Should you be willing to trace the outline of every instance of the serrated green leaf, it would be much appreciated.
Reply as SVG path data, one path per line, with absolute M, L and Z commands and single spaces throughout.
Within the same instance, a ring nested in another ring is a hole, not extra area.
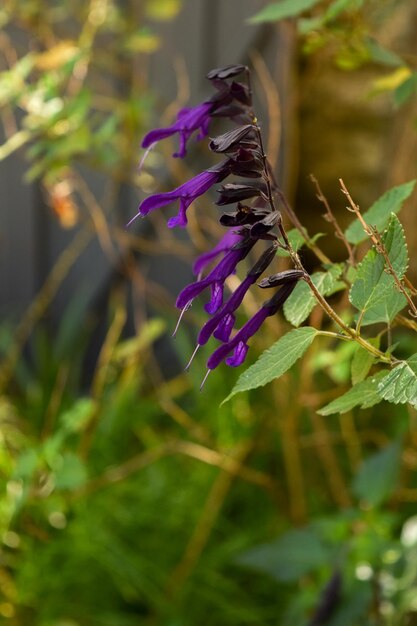
M 336 413 L 344 413 L 357 406 L 363 409 L 373 406 L 381 401 L 381 397 L 377 387 L 380 383 L 387 375 L 387 371 L 381 371 L 359 383 L 355 385 L 343 395 L 328 404 L 317 412 L 324 416 Z
M 372 248 L 367 254 L 359 266 L 355 280 L 350 290 L 349 297 L 350 301 L 360 312 L 362 326 L 380 322 L 389 323 L 406 304 L 405 296 L 399 292 L 391 275 L 387 274 L 384 257 Z M 397 217 L 393 213 L 387 230 L 381 238 L 394 270 L 401 280 L 408 266 L 408 252 L 403 228 Z
M 275 2 L 266 6 L 258 13 L 249 19 L 249 23 L 255 24 L 259 23 L 276 21 L 297 16 L 303 12 L 309 10 L 321 0 L 282 0 L 279 2 Z
M 292 324 L 297 327 L 306 319 L 316 304 L 316 300 L 309 286 L 303 281 L 299 281 L 290 297 L 286 301 L 283 308 L 286 319 Z M 335 264 L 331 266 L 327 272 L 319 272 L 313 273 L 311 277 L 314 284 L 323 296 L 328 296 L 345 287 L 344 283 L 338 280 L 343 270 L 343 264 Z
M 353 493 L 359 498 L 364 500 L 370 505 L 377 506 L 387 499 L 394 490 L 398 481 L 401 457 L 401 441 L 396 441 L 370 457 L 362 463 L 352 485 Z
M 417 406 L 417 354 L 415 354 L 392 369 L 388 376 L 378 385 L 378 392 L 381 398 L 395 404 L 408 402 L 414 406 Z
M 355 351 L 352 359 L 351 368 L 351 375 L 352 385 L 359 383 L 365 379 L 371 367 L 375 360 L 375 357 L 368 351 L 358 344 L 355 347 Z M 379 349 L 379 337 L 374 339 L 368 339 L 368 342 Z
M 375 226 L 380 232 L 385 228 L 391 213 L 397 214 L 401 208 L 403 203 L 411 194 L 414 188 L 416 181 L 412 180 L 389 190 L 372 205 L 370 209 L 363 214 L 363 218 L 368 225 Z M 357 244 L 367 239 L 367 236 L 357 218 L 345 231 L 345 235 L 349 242 L 353 244 Z
M 277 580 L 286 582 L 297 581 L 304 575 L 322 565 L 328 563 L 331 553 L 314 530 L 310 529 L 302 529 L 289 531 L 274 542 L 257 546 L 247 551 L 237 559 L 238 563 L 269 574 Z
M 310 327 L 302 327 L 304 328 L 294 329 L 282 337 L 260 356 L 258 360 L 241 375 L 231 392 L 223 402 L 224 403 L 238 393 L 263 386 L 274 379 L 279 377 L 292 367 L 292 366 L 304 353 L 310 345 L 318 333 L 317 329 Z

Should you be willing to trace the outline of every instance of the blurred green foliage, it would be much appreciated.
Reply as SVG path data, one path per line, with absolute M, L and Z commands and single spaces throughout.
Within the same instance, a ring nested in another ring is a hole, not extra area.
M 210 376 L 204 394 L 197 391 L 205 369 L 198 356 L 191 372 L 165 380 L 155 360 L 153 345 L 166 331 L 160 318 L 142 324 L 136 338 L 124 338 L 126 294 L 115 293 L 103 315 L 105 331 L 97 361 L 86 373 L 92 328 L 82 295 L 74 301 L 54 332 L 32 312 L 18 326 L 9 323 L 0 325 L 0 619 L 11 626 L 128 626 L 147 623 L 162 626 L 311 626 L 325 623 L 334 626 L 401 626 L 416 621 L 417 548 L 416 409 L 384 403 L 359 410 L 368 398 L 363 389 L 347 399 L 349 384 L 361 385 L 374 363 L 350 346 L 321 337 L 277 383 L 234 396 L 220 407 L 236 380 L 233 370 Z M 1 40 L 0 106 L 6 139 L 0 149 L 0 159 L 23 147 L 29 163 L 27 180 L 41 180 L 63 225 L 73 224 L 76 199 L 72 197 L 74 169 L 84 166 L 102 171 L 111 178 L 144 186 L 150 182 L 134 173 L 137 146 L 155 101 L 145 73 L 133 70 L 161 45 L 153 21 L 174 18 L 182 4 L 177 0 L 150 0 L 125 6 L 110 0 L 74 1 L 6 0 L 0 8 Z M 310 52 L 339 33 L 338 64 L 347 68 L 372 57 L 394 68 L 382 88 L 393 89 L 400 104 L 415 91 L 415 74 L 393 54 L 369 39 L 357 14 L 362 2 L 275 2 L 291 16 L 312 8 L 313 14 L 298 22 Z M 328 297 L 340 288 L 340 270 L 317 273 L 316 279 Z M 179 362 L 186 363 L 192 347 L 185 331 L 174 343 Z M 255 355 L 277 338 L 277 326 L 270 325 L 251 350 Z M 400 327 L 395 338 L 404 354 L 417 351 L 412 339 Z M 310 301 L 301 312 L 297 306 L 286 312 L 293 321 L 318 313 Z M 15 49 L 10 32 L 18 32 L 22 45 Z M 290 237 L 296 247 L 303 243 L 295 230 Z M 42 300 L 35 313 L 48 307 Z M 341 29 L 341 15 L 349 17 Z M 268 20 L 284 16 L 270 13 Z
M 253 24 L 274 22 L 290 18 L 296 19 L 296 26 L 303 43 L 302 48 L 305 54 L 313 54 L 322 49 L 328 49 L 335 64 L 340 70 L 351 71 L 368 64 L 377 64 L 387 68 L 387 74 L 373 82 L 372 93 L 384 91 L 392 92 L 394 103 L 398 106 L 402 106 L 416 93 L 417 81 L 414 61 L 411 57 L 386 47 L 375 38 L 373 26 L 387 22 L 394 17 L 396 12 L 405 3 L 394 0 L 307 0 L 280 0 L 268 4 L 248 21 Z
M 406 432 L 407 412 L 370 409 L 321 422 L 313 406 L 332 388 L 331 364 L 314 373 L 309 363 L 299 364 L 274 387 L 252 391 L 250 397 L 240 394 L 218 409 L 232 385 L 233 371 L 209 380 L 204 394 L 197 391 L 204 365 L 200 360 L 189 378 L 182 374 L 168 382 L 154 380 L 152 345 L 165 329 L 157 318 L 146 325 L 135 339 L 123 339 L 113 330 L 125 302 L 119 297 L 110 309 L 107 335 L 90 386 L 86 389 L 80 370 L 87 337 L 78 335 L 79 323 L 86 313 L 70 311 L 53 339 L 42 327 L 33 333 L 27 358 L 23 358 L 1 399 L 1 524 L 0 611 L 6 623 L 39 626 L 161 624 L 311 624 L 324 592 L 335 576 L 341 576 L 328 624 L 402 624 L 416 609 L 414 592 L 417 573 L 417 520 L 413 517 L 415 493 L 413 435 Z M 179 357 L 184 362 L 190 347 L 185 341 L 178 343 Z M 318 396 L 312 405 L 309 394 Z M 347 358 L 339 351 L 340 363 Z

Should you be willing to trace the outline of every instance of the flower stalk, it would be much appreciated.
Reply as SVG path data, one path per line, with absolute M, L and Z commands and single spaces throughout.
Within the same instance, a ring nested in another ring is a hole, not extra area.
M 187 208 L 199 197 L 219 183 L 217 205 L 221 208 L 235 203 L 235 212 L 221 214 L 219 222 L 228 230 L 220 242 L 197 259 L 193 269 L 197 278 L 180 292 L 176 305 L 181 311 L 175 333 L 182 318 L 195 299 L 210 290 L 211 296 L 204 308 L 209 316 L 199 333 L 195 350 L 187 366 L 187 370 L 197 351 L 212 338 L 220 342 L 207 361 L 208 370 L 202 385 L 210 372 L 224 362 L 231 367 L 240 366 L 245 360 L 249 347 L 248 342 L 257 332 L 267 318 L 277 313 L 292 293 L 299 280 L 305 280 L 318 303 L 329 317 L 340 329 L 346 339 L 355 341 L 379 360 L 392 364 L 392 358 L 374 347 L 343 321 L 323 296 L 304 267 L 297 252 L 293 249 L 281 219 L 281 214 L 275 203 L 275 196 L 279 199 L 291 220 L 309 244 L 308 236 L 274 179 L 264 148 L 261 129 L 252 106 L 252 94 L 249 69 L 242 65 L 231 65 L 210 71 L 207 77 L 216 91 L 212 97 L 193 108 L 182 109 L 171 127 L 155 129 L 145 136 L 141 146 L 148 150 L 159 140 L 178 134 L 181 146 L 174 156 L 182 158 L 186 155 L 188 142 L 196 131 L 198 141 L 207 136 L 212 119 L 219 117 L 230 120 L 236 126 L 223 134 L 210 139 L 209 148 L 212 152 L 223 157 L 222 161 L 171 191 L 152 195 L 143 200 L 130 223 L 138 217 L 176 201 L 180 202 L 179 213 L 167 221 L 170 228 L 187 226 Z M 240 329 L 235 330 L 236 315 L 248 290 L 253 287 L 276 258 L 277 248 L 283 248 L 291 258 L 295 268 L 269 275 L 258 283 L 259 288 L 275 288 L 275 292 Z M 262 246 L 263 250 L 236 290 L 226 297 L 225 290 L 227 278 L 240 269 L 247 256 Z M 329 259 L 313 244 L 313 250 L 322 262 L 328 263 Z M 238 177 L 232 182 L 223 182 L 231 176 Z M 269 242 L 268 249 L 263 242 Z M 243 82 L 238 78 L 243 75 Z

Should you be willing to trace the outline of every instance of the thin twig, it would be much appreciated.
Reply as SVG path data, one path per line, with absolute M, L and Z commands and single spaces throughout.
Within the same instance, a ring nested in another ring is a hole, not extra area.
M 323 193 L 316 177 L 312 174 L 310 174 L 310 179 L 314 185 L 316 189 L 316 196 L 318 200 L 322 203 L 325 208 L 325 214 L 323 215 L 324 219 L 333 225 L 335 232 L 336 237 L 340 239 L 346 247 L 349 257 L 349 264 L 353 266 L 355 265 L 355 261 L 353 249 L 344 234 L 331 208 L 327 199 Z
M 267 148 L 268 154 L 268 161 L 273 169 L 277 163 L 280 149 L 281 137 L 281 110 L 280 97 L 274 80 L 263 58 L 258 51 L 253 50 L 250 55 L 254 67 L 256 71 L 265 94 L 267 102 L 269 123 L 268 144 Z
M 370 238 L 374 245 L 377 252 L 382 255 L 386 264 L 388 273 L 392 276 L 398 289 L 405 297 L 410 307 L 410 311 L 409 312 L 411 316 L 417 318 L 417 308 L 396 272 L 392 264 L 387 251 L 382 241 L 379 233 L 375 227 L 367 224 L 361 214 L 359 206 L 355 204 L 342 179 L 339 179 L 342 191 L 348 199 L 351 208 L 349 210 L 355 213 L 365 232 Z

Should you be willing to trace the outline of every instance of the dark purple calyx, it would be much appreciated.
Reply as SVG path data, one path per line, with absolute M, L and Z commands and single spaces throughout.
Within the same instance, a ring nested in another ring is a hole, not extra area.
M 252 124 L 247 124 L 227 132 L 212 139 L 209 144 L 210 150 L 217 153 L 225 153 L 234 150 L 241 145 L 242 140 L 246 138 L 245 146 L 249 148 L 251 147 L 255 148 L 259 145 L 254 136 L 252 142 L 248 141 L 250 135 L 254 135 L 253 126 Z
M 222 206 L 259 196 L 267 200 L 266 194 L 267 190 L 265 183 L 251 184 L 249 185 L 245 184 L 227 183 L 219 188 L 218 191 L 220 195 L 216 202 L 217 206 Z
M 218 79 L 223 80 L 239 75 L 243 72 L 248 70 L 247 66 L 240 64 L 231 64 L 226 66 L 219 68 L 212 69 L 206 76 L 208 80 L 214 80 Z
M 242 205 L 239 202 L 238 206 L 238 210 L 236 212 L 224 214 L 220 217 L 220 224 L 223 226 L 230 227 L 232 228 L 247 225 L 252 225 L 256 223 L 260 220 L 266 215 L 267 209 L 254 211 L 249 207 Z
M 281 220 L 281 215 L 279 211 L 272 211 L 260 219 L 251 227 L 250 232 L 250 236 L 254 238 L 261 238 L 265 235 L 278 224 Z
M 262 280 L 257 285 L 262 288 L 272 288 L 305 278 L 306 275 L 304 271 L 302 270 L 291 269 L 274 274 Z

